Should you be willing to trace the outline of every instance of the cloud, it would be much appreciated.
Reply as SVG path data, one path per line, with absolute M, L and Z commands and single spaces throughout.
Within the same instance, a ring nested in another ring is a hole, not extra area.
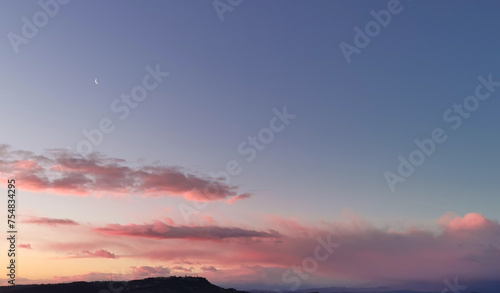
M 63 225 L 79 225 L 78 223 L 72 220 L 68 219 L 59 219 L 40 217 L 29 217 L 21 222 L 31 224 L 46 225 L 54 226 Z
M 254 229 L 246 227 L 228 227 L 207 223 L 197 226 L 177 226 L 171 219 L 140 224 L 92 226 L 76 231 L 83 234 L 71 243 L 55 243 L 47 248 L 59 252 L 76 252 L 78 256 L 89 250 L 86 256 L 97 255 L 105 258 L 106 252 L 97 252 L 103 247 L 118 247 L 121 257 L 145 265 L 164 265 L 158 268 L 153 266 L 134 267 L 130 273 L 127 267 L 127 278 L 141 278 L 147 274 L 165 275 L 170 274 L 195 274 L 206 277 L 218 284 L 249 284 L 247 288 L 256 288 L 261 285 L 282 287 L 289 290 L 291 283 L 282 283 L 282 275 L 288 272 L 288 280 L 297 277 L 296 270 L 308 275 L 308 279 L 300 279 L 303 286 L 315 285 L 328 286 L 342 284 L 360 284 L 389 285 L 395 288 L 410 288 L 432 292 L 443 288 L 442 280 L 459 276 L 461 284 L 467 285 L 472 289 L 472 285 L 487 282 L 499 283 L 500 259 L 500 224 L 476 212 L 460 216 L 450 213 L 438 219 L 433 227 L 423 228 L 418 224 L 395 228 L 391 225 L 380 227 L 371 224 L 358 217 L 351 217 L 345 221 L 323 222 L 316 224 L 307 224 L 301 221 L 273 216 L 266 217 L 264 223 L 273 230 Z M 327 252 L 320 241 L 340 244 Z M 311 270 L 313 260 L 317 262 L 316 270 Z M 45 244 L 41 242 L 36 245 L 40 250 Z M 125 241 L 127 245 L 115 246 Z M 317 256 L 328 258 L 317 260 Z
M 119 249 L 130 248 L 130 245 L 120 242 L 113 241 L 109 239 L 100 239 L 94 235 L 96 233 L 88 234 L 89 230 L 85 229 L 80 231 L 81 234 L 71 242 L 60 242 L 58 241 L 63 240 L 58 237 L 45 242 L 41 243 L 41 248 L 59 253 L 64 252 L 70 252 L 74 254 L 84 251 L 95 251 L 99 250 L 103 247 L 108 247 L 112 246 Z
M 94 192 L 121 195 L 140 194 L 146 197 L 181 196 L 189 200 L 198 201 L 210 201 L 225 200 L 229 198 L 243 199 L 248 198 L 249 194 L 238 195 L 236 186 L 224 184 L 220 179 L 212 179 L 192 174 L 180 167 L 170 166 L 147 165 L 139 167 L 130 167 L 127 161 L 115 158 L 111 158 L 95 153 L 83 157 L 64 149 L 48 149 L 44 155 L 37 155 L 28 151 L 12 150 L 6 145 L 0 145 L 0 175 L 7 177 L 13 177 L 22 181 L 24 189 L 35 192 L 49 192 L 65 195 L 90 196 Z
M 442 217 L 439 222 L 445 228 L 450 231 L 456 231 L 475 230 L 480 229 L 495 228 L 496 223 L 486 218 L 482 215 L 477 213 L 471 213 L 467 214 L 462 218 L 457 215 L 453 213 L 448 213 Z
M 238 201 L 249 198 L 253 195 L 252 194 L 246 193 L 244 194 L 242 194 L 231 198 L 226 201 L 231 204 L 232 204 L 236 202 L 237 201 Z
M 136 224 L 121 225 L 117 224 L 111 224 L 104 227 L 96 228 L 94 230 L 105 234 L 122 236 L 148 238 L 161 239 L 180 239 L 203 240 L 218 240 L 228 238 L 244 238 L 259 237 L 263 238 L 274 237 L 279 237 L 279 235 L 276 231 L 266 232 L 245 229 L 233 227 L 207 226 L 173 226 L 160 221 L 154 221 L 153 223 L 140 225 Z
M 152 267 L 150 266 L 142 266 L 138 267 L 134 266 L 131 266 L 132 274 L 135 277 L 141 278 L 148 277 L 156 277 L 167 276 L 170 274 L 171 270 L 168 268 L 161 266 Z
M 105 258 L 118 259 L 119 257 L 112 253 L 106 250 L 102 249 L 92 252 L 87 250 L 81 252 L 83 253 L 79 254 L 76 255 L 72 257 L 76 258 Z
M 206 271 L 214 272 L 219 271 L 213 266 L 203 266 L 202 265 L 201 270 Z
M 29 244 L 19 244 L 19 248 L 32 249 L 31 245 Z
M 194 267 L 187 268 L 182 266 L 175 266 L 171 268 L 172 270 L 184 272 L 192 272 L 194 269 Z
M 150 246 L 149 250 L 133 257 L 169 263 L 187 260 L 200 265 L 201 275 L 212 273 L 205 269 L 211 266 L 218 269 L 217 274 L 208 275 L 215 282 L 253 282 L 252 284 L 267 284 L 284 285 L 280 281 L 284 273 L 288 272 L 288 280 L 300 277 L 293 271 L 293 267 L 309 277 L 301 282 L 304 286 L 317 284 L 332 285 L 342 282 L 351 283 L 367 282 L 371 284 L 394 286 L 400 288 L 415 288 L 416 284 L 421 284 L 421 290 L 432 290 L 435 286 L 442 287 L 442 280 L 461 276 L 462 281 L 471 283 L 487 281 L 500 282 L 500 278 L 497 273 L 500 269 L 500 224 L 479 214 L 471 213 L 462 217 L 446 215 L 437 221 L 433 229 L 424 229 L 413 226 L 396 229 L 392 227 L 377 227 L 359 218 L 353 218 L 345 222 L 326 222 L 316 225 L 308 225 L 294 220 L 272 217 L 268 225 L 279 230 L 279 239 L 273 237 L 224 239 L 220 242 L 192 242 L 188 244 L 181 238 L 167 247 L 159 244 Z M 341 246 L 331 246 L 331 252 L 327 251 L 321 243 L 337 243 Z M 316 260 L 317 270 L 311 271 L 312 264 L 311 259 Z M 246 268 L 235 268 L 235 264 L 244 264 Z M 325 259 L 319 261 L 315 255 Z

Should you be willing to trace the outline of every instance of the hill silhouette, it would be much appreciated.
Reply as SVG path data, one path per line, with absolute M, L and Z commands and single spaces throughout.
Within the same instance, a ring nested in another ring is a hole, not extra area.
M 19 293 L 249 293 L 244 291 L 240 291 L 233 289 L 225 289 L 212 284 L 204 278 L 200 277 L 157 277 L 153 278 L 148 278 L 140 280 L 135 280 L 124 282 L 96 281 L 90 282 L 79 282 L 52 284 L 4 286 L 0 287 L 0 293 L 8 292 Z

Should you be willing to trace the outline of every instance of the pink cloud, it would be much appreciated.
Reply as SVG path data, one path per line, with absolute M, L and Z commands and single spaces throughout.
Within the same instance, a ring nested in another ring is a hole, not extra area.
M 270 224 L 278 229 L 280 238 L 237 238 L 225 239 L 221 242 L 193 242 L 184 245 L 182 238 L 173 246 L 164 248 L 154 246 L 148 251 L 134 257 L 145 258 L 157 261 L 174 262 L 186 259 L 205 268 L 216 267 L 219 272 L 209 276 L 217 281 L 238 280 L 242 278 L 255 281 L 270 282 L 280 280 L 282 274 L 296 267 L 309 276 L 308 282 L 328 284 L 333 285 L 333 280 L 351 282 L 370 282 L 374 284 L 391 284 L 403 287 L 407 284 L 435 282 L 456 276 L 465 276 L 472 281 L 489 280 L 500 281 L 497 273 L 500 269 L 500 224 L 477 214 L 468 214 L 463 217 L 456 217 L 443 224 L 443 219 L 440 220 L 441 230 L 425 230 L 411 226 L 406 229 L 378 228 L 358 218 L 348 222 L 335 222 L 318 225 L 305 225 L 293 220 L 281 219 L 275 216 Z M 307 273 L 303 262 L 314 257 L 316 251 L 323 257 L 327 255 L 326 261 L 317 261 L 317 269 L 312 273 Z M 319 243 L 318 238 L 325 243 L 337 243 L 341 246 L 331 246 L 329 252 Z M 248 267 L 243 270 L 235 269 L 233 264 L 244 264 Z M 207 274 L 212 272 L 201 269 Z
M 482 229 L 495 226 L 494 222 L 489 220 L 482 215 L 477 213 L 471 213 L 467 214 L 462 218 L 457 215 L 453 213 L 448 213 L 440 219 L 439 223 L 447 229 L 456 231 L 465 230 L 471 230 Z
M 173 270 L 183 272 L 192 272 L 194 269 L 194 267 L 187 268 L 182 266 L 175 266 L 171 268 Z
M 164 222 L 165 222 L 169 225 L 175 225 L 175 221 L 171 218 L 167 217 L 163 217 Z
M 377 227 L 355 216 L 344 222 L 322 222 L 318 224 L 307 224 L 298 220 L 281 218 L 276 216 L 267 217 L 267 225 L 278 231 L 270 230 L 266 232 L 241 227 L 201 226 L 177 226 L 171 221 L 155 221 L 150 223 L 121 225 L 113 224 L 81 231 L 88 237 L 84 243 L 61 244 L 54 248 L 69 251 L 92 251 L 95 255 L 100 247 L 113 247 L 123 242 L 122 236 L 127 237 L 127 245 L 119 246 L 121 255 L 137 262 L 160 263 L 163 267 L 136 267 L 128 276 L 140 277 L 149 272 L 164 276 L 166 272 L 183 273 L 195 272 L 200 275 L 209 277 L 212 282 L 236 282 L 257 284 L 282 285 L 282 274 L 289 272 L 289 276 L 296 276 L 289 271 L 296 267 L 309 276 L 302 285 L 313 284 L 334 285 L 340 282 L 352 283 L 389 284 L 402 288 L 409 284 L 421 284 L 431 291 L 430 283 L 437 282 L 459 276 L 471 283 L 477 281 L 500 281 L 497 273 L 500 269 L 500 224 L 477 213 L 472 213 L 462 216 L 448 214 L 437 220 L 434 228 L 423 229 L 416 225 L 403 228 Z M 327 258 L 322 261 L 317 260 L 317 268 L 311 273 L 306 272 L 304 265 L 306 259 L 316 259 L 315 252 Z M 318 239 L 326 243 L 339 243 L 328 252 Z M 99 243 L 99 239 L 106 239 L 106 244 Z M 192 241 L 194 239 L 211 241 Z M 210 267 L 216 268 L 216 273 Z
M 219 271 L 213 266 L 203 266 L 202 265 L 201 270 L 206 271 L 214 272 Z
M 207 215 L 202 217 L 206 224 L 211 225 L 215 225 L 215 221 L 214 219 L 211 215 Z
M 228 200 L 227 202 L 231 204 L 236 203 L 234 202 L 249 198 L 253 195 L 251 194 L 246 193 L 244 194 L 243 194 L 233 197 L 229 199 Z
M 260 237 L 264 238 L 271 237 L 279 237 L 278 233 L 274 231 L 266 232 L 245 229 L 233 227 L 207 226 L 175 226 L 159 221 L 154 221 L 153 223 L 140 225 L 136 224 L 121 225 L 117 224 L 111 224 L 104 227 L 96 228 L 94 230 L 103 234 L 134 237 L 161 239 L 181 239 L 204 240 L 218 240 L 228 238 L 245 238 Z
M 132 266 L 131 268 L 133 276 L 138 278 L 151 277 L 156 277 L 167 276 L 170 274 L 171 270 L 168 268 L 161 266 L 152 267 L 150 266 L 139 266 L 141 267 Z
M 29 244 L 19 244 L 19 248 L 32 249 L 31 245 Z
M 86 250 L 81 253 L 82 254 L 76 255 L 73 257 L 82 258 L 110 258 L 115 259 L 119 258 L 119 257 L 112 253 L 106 250 L 102 249 L 98 250 L 93 252 Z
M 90 196 L 94 191 L 125 196 L 132 194 L 140 194 L 147 197 L 180 196 L 192 201 L 211 201 L 224 200 L 230 198 L 249 198 L 248 194 L 238 195 L 236 186 L 227 185 L 221 181 L 195 175 L 179 167 L 150 165 L 134 168 L 127 166 L 127 161 L 120 159 L 106 157 L 95 153 L 82 157 L 63 149 L 56 149 L 48 150 L 46 155 L 36 155 L 31 152 L 10 150 L 8 146 L 1 144 L 0 161 L 0 174 L 22 180 L 24 189 L 35 192 L 49 192 L 65 195 Z
M 57 226 L 60 225 L 79 225 L 78 223 L 72 220 L 68 219 L 59 219 L 40 217 L 29 217 L 21 222 L 25 223 L 43 225 Z

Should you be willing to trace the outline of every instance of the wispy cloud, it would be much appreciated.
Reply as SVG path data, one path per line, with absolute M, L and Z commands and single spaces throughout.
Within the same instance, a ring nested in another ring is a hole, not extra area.
M 104 227 L 95 228 L 95 231 L 106 234 L 133 237 L 151 238 L 160 239 L 181 239 L 204 240 L 218 240 L 228 238 L 249 238 L 256 237 L 260 238 L 279 237 L 279 234 L 275 231 L 266 232 L 232 227 L 210 226 L 173 226 L 160 221 L 154 221 L 153 223 L 145 224 L 129 224 L 127 225 L 111 224 Z
M 91 251 L 86 250 L 81 252 L 81 253 L 73 255 L 72 258 L 105 258 L 118 259 L 119 257 L 115 255 L 115 254 L 103 249 L 101 249 L 93 252 Z
M 28 217 L 27 219 L 23 219 L 22 222 L 25 223 L 31 224 L 46 225 L 52 226 L 65 225 L 79 225 L 79 223 L 69 219 L 59 219 L 40 217 Z
M 249 198 L 253 195 L 252 194 L 246 193 L 244 194 L 242 194 L 229 199 L 228 198 L 228 203 L 232 204 L 236 202 L 237 201 L 238 201 Z

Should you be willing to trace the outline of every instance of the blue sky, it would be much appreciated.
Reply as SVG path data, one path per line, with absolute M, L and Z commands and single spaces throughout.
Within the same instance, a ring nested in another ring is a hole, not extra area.
M 497 133 L 500 91 L 494 92 L 455 131 L 443 119 L 443 113 L 475 92 L 479 76 L 500 80 L 497 29 L 497 3 L 493 1 L 401 1 L 402 12 L 391 16 L 391 21 L 348 63 L 338 45 L 343 42 L 353 44 L 355 25 L 362 28 L 373 19 L 369 11 L 387 9 L 387 1 L 244 1 L 220 20 L 211 1 L 183 1 L 70 1 L 26 44 L 21 44 L 16 55 L 7 36 L 0 44 L 0 83 L 4 99 L 1 141 L 15 149 L 41 153 L 46 149 L 73 147 L 84 138 L 82 130 L 95 128 L 103 117 L 113 120 L 116 127 L 94 150 L 108 157 L 126 159 L 130 165 L 155 164 L 178 166 L 202 177 L 224 169 L 228 161 L 237 160 L 242 168 L 241 174 L 230 178 L 240 193 L 252 193 L 252 197 L 232 205 L 216 202 L 203 211 L 223 223 L 267 225 L 257 219 L 270 214 L 305 222 L 334 221 L 347 211 L 352 211 L 374 225 L 396 225 L 407 222 L 431 225 L 449 211 L 462 215 L 477 213 L 498 222 L 499 139 Z M 121 209 L 112 214 L 106 212 L 116 203 L 114 198 L 103 196 L 99 205 L 85 197 L 65 197 L 46 191 L 42 197 L 36 190 L 27 190 L 22 201 L 27 213 L 56 218 L 78 217 L 78 221 L 116 222 L 149 221 L 152 215 L 161 217 L 163 212 L 130 212 L 136 207 L 146 210 L 163 205 L 172 207 L 168 216 L 183 222 L 177 206 L 188 201 L 182 197 L 128 198 Z M 406 158 L 416 148 L 414 140 L 429 138 L 434 128 L 442 128 L 449 138 L 392 193 L 384 177 L 384 171 L 397 172 L 399 154 Z M 113 101 L 139 84 L 147 73 L 146 66 L 156 67 L 171 74 L 121 121 L 109 108 Z M 297 115 L 250 163 L 237 150 L 239 144 L 269 125 L 275 108 Z M 21 33 L 22 17 L 31 18 L 40 8 L 36 1 L 4 1 L 0 4 L 1 34 Z M 95 207 L 101 216 L 89 220 L 85 209 Z M 51 208 L 46 199 L 57 203 Z

